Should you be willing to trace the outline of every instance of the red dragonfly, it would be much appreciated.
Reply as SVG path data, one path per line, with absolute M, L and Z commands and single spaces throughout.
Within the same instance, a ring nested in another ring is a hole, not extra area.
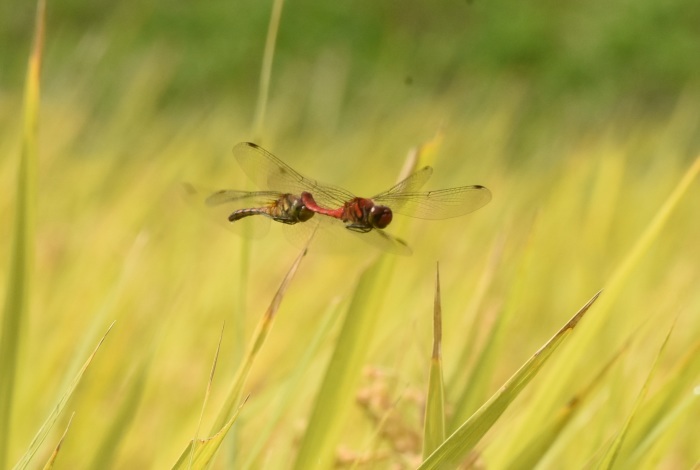
M 307 222 L 296 226 L 304 226 L 307 232 L 312 228 L 329 231 L 329 239 L 337 246 L 337 231 L 333 226 L 343 227 L 357 234 L 364 241 L 379 247 L 384 250 L 400 254 L 411 254 L 405 242 L 382 231 L 391 223 L 394 213 L 426 219 L 442 219 L 460 216 L 476 210 L 490 201 L 491 193 L 487 188 L 478 185 L 423 192 L 417 192 L 432 175 L 432 168 L 427 166 L 417 171 L 389 189 L 370 198 L 360 198 L 339 187 L 322 183 L 302 175 L 270 153 L 253 143 L 245 142 L 236 145 L 233 150 L 234 156 L 244 171 L 256 185 L 263 189 L 275 190 L 248 193 L 241 191 L 222 190 L 211 195 L 207 200 L 207 205 L 216 205 L 247 201 L 261 203 L 259 207 L 239 209 L 230 214 L 229 221 L 233 222 L 247 216 L 259 214 L 290 225 Z M 314 214 L 324 215 L 309 222 Z

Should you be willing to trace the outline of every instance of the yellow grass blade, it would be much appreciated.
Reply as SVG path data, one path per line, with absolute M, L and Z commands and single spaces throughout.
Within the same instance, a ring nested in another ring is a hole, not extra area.
M 539 371 L 552 354 L 571 333 L 600 294 L 600 291 L 592 298 L 539 350 L 480 408 L 465 422 L 434 452 L 421 464 L 420 469 L 436 469 L 455 465 L 468 454 L 518 395 Z
M 72 413 L 65 430 L 56 447 L 52 453 L 49 459 L 43 468 L 45 470 L 49 470 L 53 468 L 55 462 L 64 440 L 67 434 L 73 419 L 75 413 Z
M 230 418 L 218 432 L 208 439 L 199 439 L 195 441 L 190 441 L 190 443 L 180 456 L 178 460 L 173 467 L 173 470 L 198 469 L 203 469 L 207 468 L 215 456 L 229 430 L 236 420 L 247 399 L 235 410 Z
M 97 352 L 114 325 L 114 321 L 108 329 L 82 367 L 68 388 L 55 406 L 39 430 L 25 453 L 13 468 L 18 470 L 27 468 L 32 458 L 50 431 L 63 410 L 67 402 L 72 395 L 87 369 L 94 358 Z
M 220 411 L 216 421 L 212 429 L 212 433 L 218 432 L 229 422 L 232 412 L 240 402 L 243 386 L 252 366 L 270 331 L 273 325 L 275 317 L 287 289 L 306 253 L 306 249 L 303 249 L 292 265 L 282 282 L 278 290 L 272 300 L 270 305 L 258 324 L 251 343 L 241 365 L 238 370 L 229 391 L 225 402 Z
M 678 419 L 691 403 L 697 400 L 698 393 L 692 394 L 687 392 L 697 386 L 697 378 L 700 373 L 700 341 L 696 341 L 686 352 L 682 359 L 678 361 L 664 383 L 654 395 L 650 397 L 639 412 L 629 431 L 626 441 L 630 444 L 623 449 L 624 460 L 630 464 L 644 460 L 651 448 Z
M 45 0 L 38 0 L 33 43 L 26 75 L 23 108 L 24 116 L 22 146 L 18 170 L 13 241 L 4 309 L 2 313 L 2 323 L 0 341 L 0 428 L 0 468 L 5 468 L 8 458 L 8 449 L 13 406 L 18 355 L 24 320 L 28 311 L 35 238 L 35 214 L 38 118 L 40 103 L 40 84 L 45 22 Z
M 436 284 L 434 304 L 434 331 L 433 348 L 431 360 L 428 389 L 425 413 L 424 428 L 423 459 L 425 459 L 443 443 L 445 439 L 444 389 L 442 370 L 442 357 L 441 353 L 442 341 L 442 314 L 440 294 L 439 266 L 436 275 Z
M 209 397 L 217 364 L 224 332 L 224 325 L 222 328 L 211 371 L 207 385 L 204 399 L 202 405 L 200 416 L 193 440 L 192 442 L 197 442 L 204 414 Z M 194 462 L 195 452 L 195 446 L 192 446 L 190 456 L 189 467 L 191 468 Z
M 129 381 L 128 388 L 124 394 L 120 393 L 121 403 L 114 407 L 118 409 L 112 416 L 107 430 L 99 445 L 96 445 L 97 450 L 87 468 L 103 468 L 113 463 L 123 441 L 123 437 L 128 434 L 139 407 L 147 382 L 152 358 L 148 357 L 142 363 Z

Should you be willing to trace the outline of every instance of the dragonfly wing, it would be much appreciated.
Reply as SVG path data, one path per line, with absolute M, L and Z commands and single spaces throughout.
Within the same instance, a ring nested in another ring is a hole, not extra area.
M 415 193 L 424 185 L 432 175 L 433 171 L 431 167 L 427 166 L 410 175 L 389 189 L 371 198 L 376 204 L 389 206 L 394 211 L 399 212 L 401 208 L 407 201 L 398 196 L 405 193 Z
M 272 204 L 280 198 L 284 194 L 273 191 L 261 191 L 253 192 L 234 190 L 220 190 L 211 192 L 209 196 L 204 201 L 206 205 L 212 207 L 222 205 L 227 205 L 232 208 L 259 207 L 267 206 Z
M 381 203 L 390 207 L 394 212 L 418 218 L 435 220 L 461 216 L 474 211 L 486 205 L 491 199 L 491 193 L 485 186 L 476 185 L 424 192 L 414 192 L 387 194 L 381 198 Z
M 331 208 L 337 207 L 354 198 L 353 194 L 339 187 L 321 183 L 302 175 L 270 153 L 253 143 L 244 142 L 236 145 L 233 149 L 234 156 L 241 167 L 250 179 L 260 188 L 264 190 L 271 190 L 298 195 L 305 191 L 310 192 L 320 205 Z
M 206 218 L 227 229 L 247 238 L 260 238 L 268 232 L 271 220 L 263 215 L 250 217 L 245 220 L 233 223 L 229 222 L 228 217 L 231 213 L 239 209 L 264 207 L 270 204 L 280 197 L 280 193 L 268 192 L 250 192 L 229 190 L 213 191 L 198 189 L 188 183 L 184 183 L 182 192 L 185 200 L 200 214 L 206 214 Z M 209 210 L 201 210 L 205 204 Z
M 387 190 L 374 196 L 372 199 L 376 202 L 380 201 L 384 198 L 393 196 L 397 194 L 409 192 L 417 192 L 428 180 L 432 176 L 433 170 L 430 166 L 426 166 L 410 175 L 406 178 Z

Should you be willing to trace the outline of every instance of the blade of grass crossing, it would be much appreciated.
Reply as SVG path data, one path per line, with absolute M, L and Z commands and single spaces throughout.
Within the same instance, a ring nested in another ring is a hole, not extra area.
M 431 360 L 424 426 L 423 459 L 427 457 L 445 441 L 444 389 L 441 351 L 442 341 L 442 328 L 439 269 L 439 265 L 436 272 L 436 285 L 434 305 L 434 333 L 433 348 Z
M 539 371 L 552 354 L 571 333 L 600 294 L 600 291 L 585 305 L 541 348 L 483 405 L 451 435 L 446 439 L 444 443 L 421 464 L 420 469 L 437 469 L 455 465 L 468 454 L 518 395 Z
M 28 311 L 31 270 L 33 261 L 35 215 L 38 118 L 40 102 L 40 84 L 45 22 L 45 0 L 38 0 L 35 24 L 35 32 L 27 70 L 23 108 L 24 116 L 22 146 L 18 170 L 14 233 L 10 265 L 8 271 L 8 283 L 2 321 L 0 344 L 0 368 L 3 372 L 0 376 L 0 467 L 4 468 L 9 458 L 8 453 L 14 391 L 23 320 Z
M 294 468 L 302 470 L 321 468 L 330 468 L 335 447 L 342 431 L 342 426 L 354 393 L 359 375 L 365 360 L 367 351 L 374 335 L 384 293 L 394 261 L 393 257 L 383 256 L 365 270 L 361 275 L 345 317 L 338 340 L 315 401 L 307 429 L 302 441 Z
M 72 413 L 69 419 L 68 423 L 64 432 L 57 445 L 51 455 L 49 459 L 43 468 L 45 470 L 49 470 L 53 468 L 55 462 L 64 440 L 67 434 L 75 414 L 76 413 Z
M 101 339 L 98 344 L 68 388 L 53 409 L 41 427 L 32 441 L 28 449 L 13 468 L 17 470 L 27 468 L 32 458 L 48 434 L 63 410 L 68 400 L 72 395 L 87 369 L 94 358 L 97 352 L 114 325 L 114 323 L 112 323 L 105 334 Z
M 174 470 L 195 469 L 206 469 L 212 461 L 231 427 L 236 420 L 242 408 L 247 400 L 247 397 L 231 416 L 221 429 L 208 439 L 199 439 L 196 441 L 190 441 L 190 444 L 186 447 L 173 467 Z

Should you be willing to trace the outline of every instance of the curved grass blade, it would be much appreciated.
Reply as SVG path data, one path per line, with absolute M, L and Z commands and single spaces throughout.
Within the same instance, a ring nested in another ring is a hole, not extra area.
M 0 368 L 3 372 L 0 376 L 0 468 L 5 468 L 8 458 L 8 440 L 11 434 L 10 430 L 17 365 L 18 352 L 20 348 L 21 330 L 28 307 L 34 248 L 38 118 L 40 103 L 40 84 L 45 24 L 45 0 L 38 0 L 33 45 L 29 59 L 24 90 L 23 111 L 24 116 L 22 145 L 18 167 L 14 233 L 3 314 L 0 341 Z
M 518 395 L 539 371 L 544 364 L 573 330 L 599 296 L 599 291 L 541 348 L 483 405 L 465 422 L 434 452 L 421 464 L 420 469 L 435 469 L 450 465 L 454 465 L 468 454 Z
M 617 435 L 608 450 L 599 463 L 597 467 L 601 469 L 608 469 L 612 468 L 616 461 L 625 438 L 632 422 L 648 391 L 651 381 L 657 370 L 658 362 L 666 347 L 670 338 L 672 332 L 675 325 L 675 321 L 669 330 L 655 358 L 651 368 L 643 386 L 639 393 L 632 409 L 623 427 Z
M 342 328 L 324 378 L 317 395 L 306 432 L 303 438 L 294 468 L 303 470 L 329 467 L 332 462 L 333 452 L 342 432 L 344 420 L 356 388 L 356 384 L 368 350 L 376 329 L 376 324 L 390 271 L 393 266 L 393 258 L 384 256 L 367 268 L 361 276 L 346 314 Z
M 270 305 L 258 324 L 251 343 L 242 363 L 237 372 L 224 404 L 221 409 L 212 429 L 212 433 L 219 432 L 229 420 L 233 410 L 240 401 L 242 393 L 242 389 L 253 363 L 264 343 L 273 325 L 275 315 L 279 308 L 285 293 L 299 266 L 307 250 L 304 248 L 296 259 L 282 282 Z
M 424 460 L 443 443 L 445 439 L 444 389 L 441 352 L 442 342 L 442 328 L 439 269 L 439 265 L 436 272 L 436 283 L 434 305 L 434 331 L 433 348 L 430 368 L 424 427 L 423 458 Z
M 72 413 L 65 430 L 56 447 L 52 453 L 49 459 L 43 468 L 45 470 L 49 470 L 53 468 L 56 459 L 72 422 L 74 416 L 76 412 Z
M 13 468 L 16 469 L 23 469 L 27 468 L 31 460 L 55 423 L 88 367 L 91 363 L 97 352 L 114 325 L 114 321 L 108 329 L 82 367 L 73 381 L 53 409 L 41 427 L 32 441 L 28 449 Z

